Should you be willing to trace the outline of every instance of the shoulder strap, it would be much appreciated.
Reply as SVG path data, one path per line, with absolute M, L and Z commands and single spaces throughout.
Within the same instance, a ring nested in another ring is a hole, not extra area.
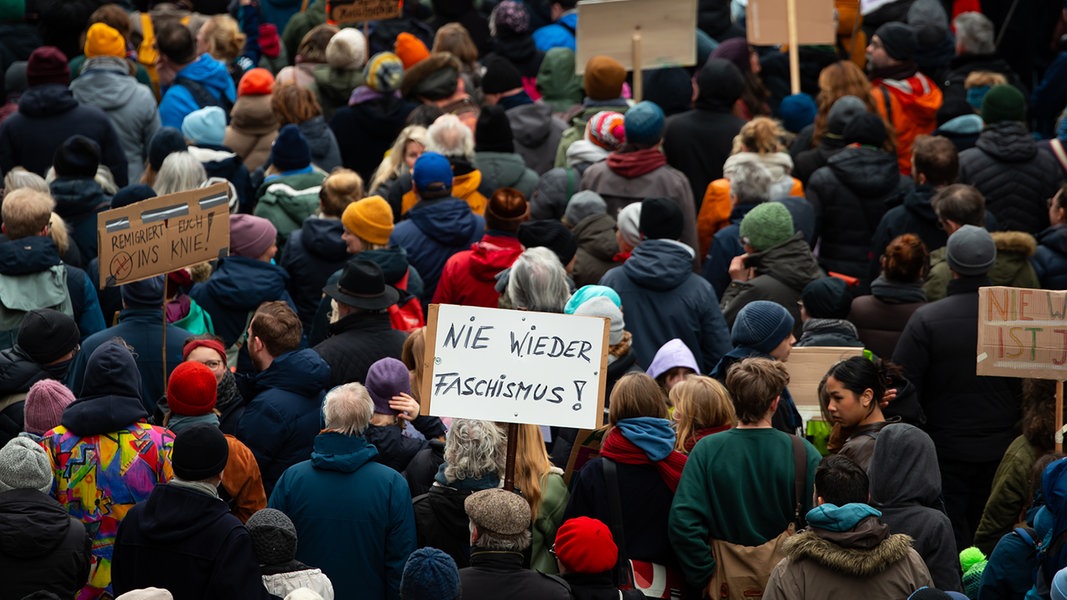
M 233 106 L 223 93 L 219 98 L 213 94 L 204 86 L 200 83 L 184 77 L 176 77 L 173 84 L 179 85 L 187 89 L 194 100 L 200 108 L 212 106 L 217 106 L 224 109 L 226 114 L 227 122 L 229 122 L 229 111 Z
M 885 105 L 887 121 L 891 124 L 894 124 L 893 118 L 891 101 L 892 101 L 891 95 L 885 85 L 879 85 L 878 87 L 882 94 Z
M 1012 531 L 1021 538 L 1032 548 L 1037 547 L 1037 542 L 1036 542 L 1033 534 L 1034 532 L 1028 528 L 1024 527 L 1017 527 Z
M 801 520 L 801 513 L 803 505 L 802 499 L 804 494 L 807 471 L 806 450 L 802 440 L 797 436 L 791 434 L 791 438 L 794 460 L 795 482 L 795 505 L 793 517 L 793 522 L 799 527 Z
M 625 552 L 625 543 L 620 494 L 617 471 L 617 466 L 615 462 L 605 457 L 601 457 L 609 508 L 610 520 L 609 527 L 619 551 L 616 566 L 617 583 L 621 585 L 629 582 L 629 575 L 624 567 L 629 562 Z

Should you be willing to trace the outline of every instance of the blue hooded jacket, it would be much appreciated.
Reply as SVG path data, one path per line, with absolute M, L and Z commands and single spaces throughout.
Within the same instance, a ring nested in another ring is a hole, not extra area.
M 231 104 L 236 101 L 236 90 L 233 80 L 224 64 L 205 53 L 177 73 L 177 77 L 184 78 L 199 83 L 217 98 L 226 98 Z M 181 85 L 173 84 L 166 91 L 159 105 L 159 110 L 162 126 L 180 129 L 185 116 L 201 108 L 189 90 Z
M 407 213 L 408 219 L 396 225 L 390 239 L 390 245 L 399 245 L 406 250 L 409 264 L 417 270 L 423 279 L 424 287 L 421 299 L 425 305 L 432 298 L 445 264 L 452 255 L 469 247 L 481 239 L 485 229 L 484 217 L 474 214 L 465 201 L 451 197 L 437 200 L 421 200 Z

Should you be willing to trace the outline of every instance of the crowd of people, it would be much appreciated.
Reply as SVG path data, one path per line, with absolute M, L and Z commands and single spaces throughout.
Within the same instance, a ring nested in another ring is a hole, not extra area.
M 474 600 L 692 598 L 1067 599 L 1067 458 L 1056 452 L 1052 381 L 976 375 L 979 288 L 990 285 L 1067 290 L 1067 5 L 1055 0 L 834 0 L 835 44 L 800 47 L 800 93 L 791 94 L 787 52 L 746 41 L 744 0 L 698 0 L 695 65 L 646 70 L 640 87 L 619 61 L 601 54 L 575 64 L 581 8 L 575 0 L 429 0 L 405 2 L 394 18 L 347 24 L 344 3 L 241 0 L 168 3 L 35 0 L 0 3 L 0 176 L 0 600 L 203 598 Z M 602 318 L 607 326 L 604 427 L 593 430 L 422 415 L 432 303 Z M 98 225 L 105 210 L 219 184 L 227 189 L 229 244 L 220 258 L 119 286 L 114 264 L 101 264 Z M 820 372 L 817 410 L 797 403 L 785 365 L 794 347 L 851 347 L 857 355 Z

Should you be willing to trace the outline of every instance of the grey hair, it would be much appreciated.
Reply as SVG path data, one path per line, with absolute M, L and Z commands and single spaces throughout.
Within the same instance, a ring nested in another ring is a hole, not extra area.
M 735 164 L 724 175 L 730 182 L 730 188 L 738 203 L 761 203 L 771 200 L 771 188 L 774 181 L 769 170 L 760 163 L 748 161 Z
M 444 451 L 445 467 L 444 474 L 448 481 L 479 479 L 490 473 L 502 473 L 505 467 L 506 455 L 506 435 L 491 421 L 467 419 L 454 419 L 447 436 Z
M 472 544 L 472 548 L 477 548 L 489 550 L 520 552 L 525 551 L 531 544 L 532 535 L 529 529 L 515 535 L 503 535 L 494 533 L 483 528 L 478 528 L 478 537 Z M 474 529 L 477 525 L 470 521 L 469 528 L 472 533 Z
M 362 435 L 367 428 L 373 414 L 374 404 L 365 387 L 361 384 L 353 382 L 336 387 L 329 391 L 325 398 L 323 406 L 326 428 L 347 435 Z
M 46 194 L 51 194 L 47 181 L 39 175 L 20 166 L 16 166 L 6 173 L 3 180 L 4 192 L 9 193 L 17 189 L 23 188 L 27 188 L 42 192 Z
M 966 54 L 991 54 L 995 52 L 994 33 L 994 26 L 990 19 L 978 12 L 964 12 L 957 16 L 954 21 L 957 38 L 957 43 Z
M 545 247 L 534 247 L 524 251 L 512 266 L 508 283 L 507 293 L 515 308 L 554 313 L 562 313 L 571 294 L 566 272 L 557 255 L 551 250 Z
M 425 147 L 427 151 L 437 152 L 447 157 L 459 157 L 472 160 L 474 156 L 474 140 L 472 130 L 453 114 L 446 114 L 437 118 L 427 130 Z
M 207 177 L 205 170 L 201 162 L 188 151 L 173 152 L 165 158 L 162 164 L 152 187 L 159 196 L 173 193 L 197 189 L 206 181 Z

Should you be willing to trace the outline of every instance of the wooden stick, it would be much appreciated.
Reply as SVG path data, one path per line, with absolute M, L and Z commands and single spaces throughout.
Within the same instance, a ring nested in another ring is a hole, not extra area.
M 514 477 L 516 465 L 517 445 L 517 439 L 519 428 L 518 424 L 513 423 L 509 423 L 507 435 L 507 450 L 505 476 L 503 489 L 509 491 L 514 491 Z
M 788 41 L 789 51 L 790 82 L 791 94 L 798 94 L 800 91 L 800 76 L 798 34 L 798 29 L 796 5 L 796 0 L 787 0 Z
M 636 27 L 632 37 L 633 87 L 633 98 L 635 102 L 640 102 L 643 98 L 642 50 L 642 43 L 640 31 L 640 27 Z
M 1056 381 L 1055 421 L 1056 425 L 1055 444 L 1055 451 L 1058 453 L 1062 452 L 1063 444 L 1063 417 L 1064 385 L 1064 381 Z

